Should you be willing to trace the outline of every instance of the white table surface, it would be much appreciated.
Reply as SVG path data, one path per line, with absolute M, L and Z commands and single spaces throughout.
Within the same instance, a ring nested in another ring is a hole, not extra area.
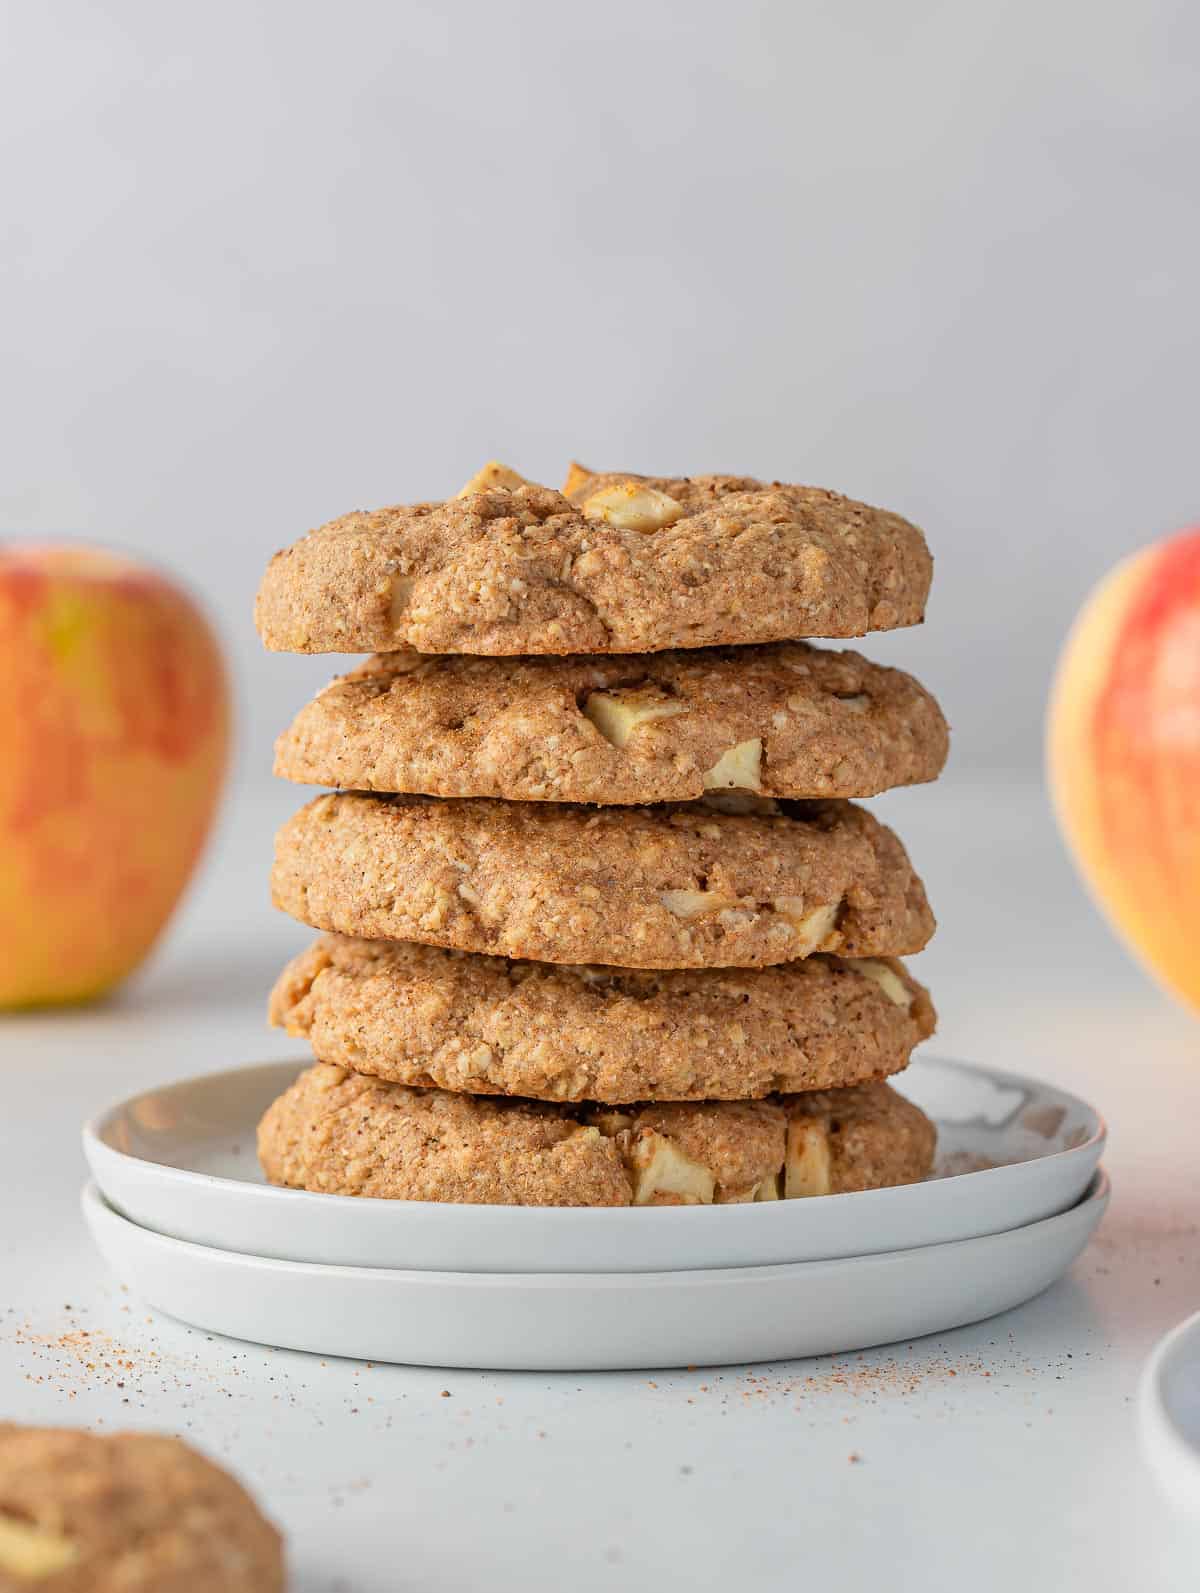
M 271 829 L 298 798 L 284 786 L 245 791 L 231 804 L 205 873 L 152 965 L 113 1002 L 89 1011 L 0 1019 L 0 1061 L 7 1072 L 0 1213 L 0 1415 L 24 1421 L 176 1430 L 240 1472 L 289 1535 L 295 1590 L 379 1593 L 401 1590 L 706 1588 L 937 1589 L 1173 1590 L 1195 1587 L 1200 1528 L 1174 1516 L 1141 1459 L 1133 1404 L 1140 1366 L 1156 1338 L 1200 1304 L 1200 1022 L 1175 1009 L 1133 967 L 1090 909 L 1061 852 L 1038 788 L 952 779 L 878 804 L 904 834 L 942 922 L 939 940 L 915 965 L 941 1007 L 940 1051 L 1041 1074 L 1094 1100 L 1110 1120 L 1114 1203 L 1097 1239 L 1067 1279 L 1026 1307 L 971 1329 L 859 1356 L 719 1371 L 564 1376 L 440 1372 L 322 1360 L 208 1337 L 152 1315 L 105 1274 L 78 1216 L 80 1121 L 112 1100 L 162 1080 L 297 1051 L 264 1029 L 264 995 L 282 960 L 306 935 L 264 904 Z

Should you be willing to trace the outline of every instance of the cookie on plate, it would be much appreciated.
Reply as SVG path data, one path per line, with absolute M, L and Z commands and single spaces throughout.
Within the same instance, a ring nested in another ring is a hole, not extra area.
M 811 1096 L 780 1096 L 762 1101 L 657 1104 L 620 1107 L 564 1106 L 415 1089 L 320 1063 L 305 1072 L 267 1111 L 257 1133 L 260 1162 L 272 1183 L 318 1192 L 395 1199 L 510 1205 L 591 1206 L 714 1204 L 807 1196 L 908 1183 L 926 1176 L 932 1164 L 936 1130 L 921 1111 L 882 1083 Z
M 27 1593 L 32 1586 L 47 1593 L 281 1593 L 285 1581 L 282 1540 L 242 1487 L 230 1475 L 177 1439 L 134 1432 L 103 1436 L 67 1429 L 38 1429 L 0 1423 L 0 1593 Z
M 495 467 L 485 470 L 455 499 L 352 513 L 310 532 L 271 561 L 259 590 L 255 618 L 263 641 L 271 649 L 298 652 L 383 652 L 411 647 L 426 653 L 524 654 L 637 653 L 715 645 L 738 645 L 810 636 L 850 637 L 922 621 L 933 565 L 922 532 L 901 517 L 822 489 L 729 476 L 682 478 L 576 477 L 575 500 Z
M 855 957 L 899 956 L 921 951 L 935 928 L 922 885 L 896 836 L 864 810 L 846 802 L 758 803 L 755 813 L 723 812 L 706 802 L 660 807 L 602 808 L 343 793 L 318 796 L 279 830 L 271 885 L 275 904 L 312 927 L 361 937 L 404 940 L 528 959 L 645 968 L 768 965 L 827 951 Z
M 884 1078 L 906 1067 L 914 1046 L 932 1034 L 936 1020 L 928 994 L 899 962 L 817 956 L 765 969 L 707 969 L 660 972 L 515 961 L 413 944 L 327 935 L 291 961 L 278 980 L 269 1002 L 272 1023 L 308 1040 L 320 1060 L 397 1083 L 477 1094 L 502 1094 L 557 1101 L 703 1100 L 756 1098 L 778 1092 L 844 1087 Z
M 856 652 L 824 650 L 794 642 L 745 648 L 581 657 L 499 660 L 461 655 L 381 654 L 323 690 L 298 716 L 276 745 L 275 773 L 293 781 L 365 791 L 607 804 L 637 804 L 696 799 L 709 789 L 743 789 L 780 798 L 858 797 L 937 778 L 947 757 L 949 731 L 935 700 L 909 674 L 870 663 Z

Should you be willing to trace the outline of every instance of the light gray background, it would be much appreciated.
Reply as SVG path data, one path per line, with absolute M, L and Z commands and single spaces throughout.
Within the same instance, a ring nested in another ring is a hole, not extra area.
M 676 3 L 108 4 L 30 0 L 0 8 L 0 267 L 0 531 L 40 535 L 69 530 L 151 553 L 200 589 L 228 639 L 240 683 L 243 773 L 266 770 L 271 737 L 336 662 L 263 656 L 250 623 L 251 596 L 269 552 L 345 509 L 450 492 L 490 454 L 555 483 L 572 453 L 599 467 L 760 472 L 828 485 L 904 511 L 926 527 L 939 562 L 935 598 L 925 631 L 871 640 L 871 651 L 919 671 L 942 696 L 956 726 L 958 771 L 1037 765 L 1044 689 L 1058 641 L 1084 589 L 1117 554 L 1200 513 L 1196 444 L 1200 11 L 1184 4 Z
M 298 1593 L 418 1586 L 441 1591 L 711 1585 L 715 1572 L 746 1593 L 807 1582 L 841 1588 L 1008 1590 L 1025 1583 L 1162 1593 L 1194 1583 L 1195 1533 L 1168 1517 L 1135 1450 L 1136 1381 L 1153 1339 L 1198 1303 L 1195 1025 L 1155 994 L 1085 906 L 1035 783 L 1045 683 L 1060 636 L 1083 591 L 1119 552 L 1200 515 L 1196 454 L 1200 10 L 1159 0 L 759 3 L 308 3 L 0 1 L 0 532 L 78 531 L 153 554 L 202 589 L 229 642 L 242 700 L 243 789 L 161 956 L 107 1006 L 10 1020 L 9 1183 L 25 1200 L 0 1202 L 0 1249 L 14 1283 L 0 1313 L 0 1413 L 24 1419 L 176 1427 L 245 1477 L 290 1534 Z M 637 1379 L 494 1379 L 321 1364 L 206 1339 L 140 1311 L 108 1283 L 74 1216 L 79 1118 L 148 1084 L 293 1050 L 263 1028 L 264 991 L 308 933 L 266 906 L 270 829 L 299 795 L 265 779 L 271 737 L 336 662 L 262 655 L 249 620 L 253 590 L 270 551 L 347 507 L 451 491 L 491 453 L 553 481 L 572 452 L 601 467 L 754 470 L 825 483 L 908 512 L 927 527 L 939 564 L 929 626 L 866 644 L 920 672 L 947 702 L 958 738 L 949 778 L 884 799 L 928 884 L 942 930 L 916 966 L 942 1012 L 938 1049 L 1054 1079 L 1095 1099 L 1112 1121 L 1113 1212 L 1070 1281 L 1002 1322 L 838 1368 L 800 1370 Z M 127 1349 L 129 1379 L 81 1367 L 67 1334 L 82 1321 Z

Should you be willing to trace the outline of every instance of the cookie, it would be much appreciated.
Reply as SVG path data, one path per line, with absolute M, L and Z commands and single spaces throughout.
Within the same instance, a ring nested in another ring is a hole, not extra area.
M 923 888 L 896 836 L 864 810 L 848 803 L 761 804 L 754 814 L 722 812 L 705 802 L 661 807 L 602 808 L 342 793 L 316 797 L 278 831 L 272 881 L 274 904 L 315 928 L 368 938 L 404 940 L 527 959 L 646 968 L 767 965 L 826 951 L 854 957 L 896 956 L 921 951 L 935 928 Z
M 288 964 L 270 996 L 270 1020 L 291 1035 L 308 1039 L 318 1059 L 394 1082 L 475 1094 L 501 1094 L 560 1101 L 752 1099 L 777 1092 L 842 1087 L 880 1079 L 904 1069 L 914 1046 L 934 1032 L 935 1016 L 928 994 L 898 962 L 820 956 L 761 970 L 709 969 L 658 972 L 513 961 L 406 943 L 356 939 L 325 935 Z
M 0 1593 L 27 1593 L 32 1586 L 44 1593 L 281 1593 L 285 1579 L 281 1538 L 235 1479 L 177 1439 L 132 1432 L 101 1436 L 68 1429 L 35 1429 L 0 1423 Z
M 916 1181 L 931 1167 L 936 1131 L 919 1110 L 881 1083 L 807 1097 L 785 1095 L 762 1101 L 641 1105 L 622 1107 L 564 1106 L 409 1088 L 320 1063 L 305 1072 L 267 1111 L 258 1130 L 259 1157 L 270 1182 L 319 1192 L 396 1199 L 512 1205 L 608 1206 L 728 1203 L 832 1193 Z
M 949 744 L 946 723 L 934 699 L 907 673 L 871 664 L 855 652 L 824 651 L 799 642 L 747 648 L 623 656 L 502 660 L 450 655 L 383 654 L 330 685 L 303 709 L 276 745 L 275 773 L 293 781 L 367 791 L 608 804 L 638 804 L 697 799 L 707 790 L 738 788 L 785 798 L 870 796 L 888 788 L 936 779 L 944 764 Z
M 410 647 L 426 653 L 524 654 L 631 653 L 820 636 L 849 637 L 921 622 L 933 568 L 922 532 L 897 515 L 815 488 L 718 475 L 689 478 L 594 477 L 577 489 L 578 502 L 507 473 L 511 486 L 485 471 L 480 489 L 454 499 L 351 513 L 311 532 L 272 559 L 259 590 L 255 618 L 264 643 L 274 650 L 306 653 L 391 651 Z

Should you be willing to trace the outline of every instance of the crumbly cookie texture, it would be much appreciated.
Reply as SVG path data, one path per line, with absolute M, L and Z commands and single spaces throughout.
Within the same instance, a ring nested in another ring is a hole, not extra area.
M 259 1157 L 271 1182 L 314 1191 L 386 1198 L 514 1205 L 609 1206 L 729 1203 L 838 1192 L 915 1181 L 931 1168 L 935 1130 L 920 1111 L 881 1083 L 827 1093 L 805 1107 L 806 1097 L 782 1096 L 763 1101 L 571 1107 L 415 1089 L 321 1063 L 306 1071 L 267 1111 L 258 1130 Z
M 325 935 L 287 965 L 270 996 L 271 1023 L 309 1041 L 318 1059 L 390 1081 L 473 1094 L 502 1094 L 556 1101 L 705 1100 L 758 1098 L 772 1093 L 842 1087 L 881 1079 L 906 1067 L 913 1047 L 934 1031 L 935 1016 L 928 994 L 898 962 L 817 956 L 771 968 L 646 971 L 514 961 L 408 943 L 366 940 Z
M 285 1578 L 281 1537 L 234 1478 L 178 1440 L 135 1432 L 102 1436 L 66 1429 L 35 1429 L 0 1423 L 0 1593 L 172 1593 L 283 1593 Z
M 382 654 L 332 684 L 306 706 L 276 744 L 275 773 L 294 781 L 357 790 L 519 800 L 633 804 L 697 799 L 710 789 L 743 789 L 783 798 L 858 797 L 937 778 L 948 752 L 948 727 L 934 699 L 909 674 L 870 663 L 856 652 L 822 650 L 801 642 L 754 647 L 651 654 L 502 660 L 455 655 Z
M 646 969 L 769 965 L 827 951 L 860 958 L 896 956 L 921 951 L 935 928 L 924 890 L 896 836 L 864 810 L 847 803 L 765 804 L 755 813 L 721 812 L 706 802 L 648 808 L 603 808 L 344 793 L 316 797 L 278 831 L 272 886 L 274 904 L 316 928 L 372 939 L 395 939 L 548 962 L 593 963 Z
M 572 498 L 521 479 L 493 461 L 454 499 L 352 513 L 314 530 L 272 559 L 259 590 L 255 616 L 262 640 L 271 649 L 298 652 L 381 652 L 411 647 L 426 653 L 522 654 L 633 653 L 815 636 L 849 637 L 921 622 L 933 571 L 923 534 L 903 518 L 824 490 L 731 476 L 676 478 L 579 475 Z

